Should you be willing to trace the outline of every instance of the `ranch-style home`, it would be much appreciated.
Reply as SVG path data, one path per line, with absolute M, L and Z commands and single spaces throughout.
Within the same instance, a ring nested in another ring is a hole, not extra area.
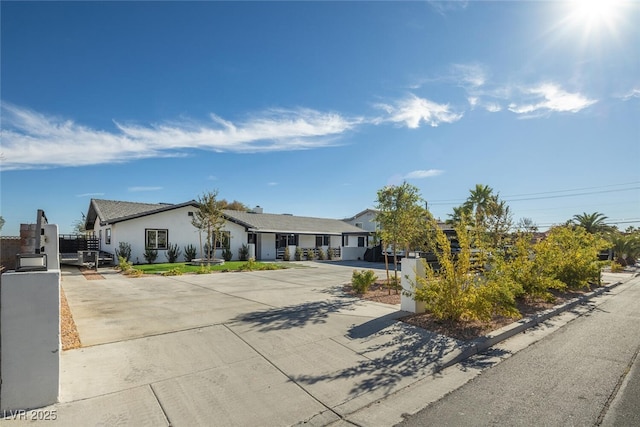
M 369 244 L 369 232 L 341 220 L 266 213 L 257 207 L 249 212 L 224 210 L 223 241 L 218 241 L 215 257 L 220 259 L 224 244 L 228 245 L 234 259 L 238 259 L 238 251 L 243 245 L 247 245 L 250 255 L 258 260 L 271 260 L 282 259 L 287 245 L 292 259 L 298 246 L 304 250 L 322 248 L 326 253 L 330 248 L 335 258 L 346 260 L 362 259 Z M 184 255 L 184 247 L 188 245 L 196 246 L 200 258 L 200 231 L 192 225 L 193 213 L 198 210 L 198 203 L 194 200 L 178 204 L 153 204 L 96 199 L 92 199 L 87 213 L 85 226 L 88 233 L 99 239 L 99 250 L 114 254 L 121 241 L 131 246 L 131 262 L 143 264 L 145 249 L 158 249 L 157 262 L 166 262 L 166 251 L 169 245 L 177 244 Z M 207 238 L 203 234 L 202 242 Z

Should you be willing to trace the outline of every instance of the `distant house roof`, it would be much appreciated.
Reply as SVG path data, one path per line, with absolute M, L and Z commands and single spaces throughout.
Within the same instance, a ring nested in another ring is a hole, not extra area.
M 271 214 L 246 212 L 227 210 L 223 210 L 225 217 L 229 220 L 237 223 L 246 227 L 249 231 L 266 233 L 299 234 L 330 234 L 334 235 L 349 234 L 368 234 L 361 229 L 346 223 L 342 220 L 310 217 L 295 216 L 286 214 Z
M 223 214 L 227 220 L 243 226 L 250 232 L 294 234 L 329 234 L 333 235 L 352 234 L 368 234 L 364 231 L 341 220 L 321 218 L 295 216 L 286 214 L 271 214 L 247 212 L 231 210 L 223 210 Z M 192 206 L 197 209 L 198 205 L 194 200 L 179 204 L 154 204 L 108 200 L 92 199 L 89 208 L 86 221 L 86 229 L 93 229 L 96 220 L 99 220 L 101 225 L 112 224 L 128 220 L 171 210 L 187 206 Z
M 352 217 L 342 219 L 344 220 L 342 221 L 352 221 L 366 214 L 378 214 L 379 211 L 372 209 L 368 208 L 356 214 Z
M 95 221 L 99 219 L 101 225 L 111 224 L 131 219 L 171 210 L 191 205 L 197 208 L 197 202 L 191 201 L 179 204 L 173 204 L 161 203 L 155 204 L 131 202 L 96 199 L 92 199 L 90 203 L 85 225 L 87 229 L 93 229 Z

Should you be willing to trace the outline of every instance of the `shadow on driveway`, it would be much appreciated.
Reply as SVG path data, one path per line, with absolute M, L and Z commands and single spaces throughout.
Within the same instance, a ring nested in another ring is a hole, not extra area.
M 307 325 L 325 323 L 330 314 L 338 312 L 342 310 L 354 310 L 356 305 L 361 304 L 360 300 L 354 298 L 350 300 L 339 300 L 311 302 L 267 310 L 253 312 L 236 316 L 232 321 L 254 324 L 258 331 L 263 332 L 296 328 L 301 328 Z

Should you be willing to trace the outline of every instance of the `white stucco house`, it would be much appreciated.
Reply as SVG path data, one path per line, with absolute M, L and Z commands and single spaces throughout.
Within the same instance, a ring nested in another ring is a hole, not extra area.
M 365 209 L 352 217 L 343 219 L 343 221 L 355 226 L 366 231 L 373 233 L 380 229 L 380 224 L 376 221 L 376 217 L 379 211 L 372 209 Z
M 341 220 L 265 213 L 259 207 L 249 212 L 223 210 L 225 221 L 223 230 L 234 259 L 238 259 L 238 251 L 243 245 L 247 245 L 251 256 L 258 260 L 270 260 L 281 259 L 287 246 L 293 259 L 296 248 L 311 249 L 322 248 L 325 252 L 330 248 L 337 257 L 344 260 L 362 259 L 369 243 L 370 232 Z M 166 251 L 169 245 L 177 244 L 184 256 L 184 246 L 193 245 L 198 249 L 198 257 L 201 257 L 199 230 L 192 225 L 192 218 L 199 205 L 194 200 L 179 204 L 153 204 L 95 199 L 91 199 L 86 219 L 85 229 L 99 240 L 100 250 L 114 254 L 121 241 L 128 243 L 132 248 L 131 262 L 144 263 L 144 253 L 147 248 L 159 250 L 156 262 L 166 262 Z M 221 258 L 222 241 L 214 255 Z

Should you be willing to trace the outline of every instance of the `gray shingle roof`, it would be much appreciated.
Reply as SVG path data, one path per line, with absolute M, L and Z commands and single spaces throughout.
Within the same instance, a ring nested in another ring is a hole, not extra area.
M 305 217 L 281 214 L 252 213 L 246 212 L 227 210 L 222 211 L 228 219 L 243 225 L 253 231 L 262 232 L 290 233 L 309 234 L 329 234 L 340 235 L 343 233 L 348 233 L 367 234 L 367 232 L 359 228 L 349 224 L 341 220 L 310 217 Z
M 195 206 L 196 202 L 192 201 L 180 204 L 173 204 L 161 203 L 155 204 L 132 202 L 108 200 L 96 199 L 92 199 L 86 220 L 87 228 L 93 228 L 94 222 L 98 219 L 103 223 L 113 223 L 125 220 L 185 206 L 190 204 Z
M 297 216 L 282 214 L 276 214 L 254 213 L 230 210 L 223 210 L 225 217 L 229 220 L 244 226 L 251 231 L 258 232 L 309 234 L 325 234 L 340 235 L 344 233 L 361 234 L 367 234 L 366 231 L 338 219 L 333 219 Z M 86 221 L 87 229 L 93 229 L 94 221 L 99 220 L 103 223 L 113 223 L 190 205 L 196 206 L 197 202 L 193 201 L 180 204 L 155 204 L 108 200 L 92 199 Z

